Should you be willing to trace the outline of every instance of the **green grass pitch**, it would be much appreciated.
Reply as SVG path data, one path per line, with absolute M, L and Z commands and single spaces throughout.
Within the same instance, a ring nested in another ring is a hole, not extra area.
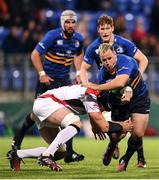
M 108 142 L 108 140 L 102 141 L 86 138 L 74 138 L 74 148 L 77 152 L 85 154 L 85 160 L 81 162 L 77 162 L 65 164 L 63 160 L 59 161 L 59 163 L 64 169 L 60 172 L 56 172 L 52 171 L 46 167 L 42 167 L 38 165 L 35 159 L 24 159 L 25 164 L 22 163 L 20 172 L 15 172 L 10 169 L 8 160 L 6 158 L 6 153 L 10 148 L 11 138 L 6 138 L 0 138 L 0 179 L 159 179 L 159 138 L 145 138 L 144 141 L 145 156 L 147 161 L 147 168 L 142 169 L 136 168 L 136 153 L 133 157 L 130 162 L 126 172 L 121 173 L 117 172 L 118 160 L 113 160 L 109 166 L 104 166 L 102 163 L 102 156 Z M 43 140 L 39 137 L 26 137 L 23 143 L 22 148 L 31 148 L 40 146 L 44 146 L 46 145 Z M 127 144 L 127 140 L 126 139 L 121 142 L 119 146 L 120 148 L 121 154 L 123 154 L 126 148 Z

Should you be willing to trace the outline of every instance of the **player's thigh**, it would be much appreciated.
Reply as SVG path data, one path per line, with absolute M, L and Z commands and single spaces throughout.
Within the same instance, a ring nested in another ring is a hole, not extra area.
M 47 119 L 48 122 L 58 125 L 61 125 L 62 120 L 66 117 L 65 116 L 73 112 L 70 111 L 70 110 L 64 107 L 61 108 L 52 113 Z
M 131 115 L 131 119 L 133 123 L 133 130 L 132 134 L 133 134 L 138 137 L 143 137 L 145 132 L 148 125 L 149 118 L 149 114 L 142 114 L 138 113 L 134 113 Z
M 53 141 L 60 130 L 58 127 L 52 128 L 54 127 L 42 127 L 39 131 L 41 136 L 42 136 L 46 143 L 51 144 L 52 140 Z

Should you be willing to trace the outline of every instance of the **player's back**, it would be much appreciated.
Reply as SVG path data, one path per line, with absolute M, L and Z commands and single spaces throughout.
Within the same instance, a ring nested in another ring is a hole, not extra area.
M 82 87 L 81 85 L 73 85 L 71 86 L 65 86 L 55 89 L 46 91 L 44 94 L 49 94 L 53 95 L 57 98 L 61 100 L 79 99 L 83 97 L 87 89 L 86 87 Z

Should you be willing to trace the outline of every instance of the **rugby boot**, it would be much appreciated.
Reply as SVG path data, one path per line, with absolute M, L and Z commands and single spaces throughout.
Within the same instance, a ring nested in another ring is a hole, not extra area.
M 104 153 L 103 160 L 103 164 L 106 166 L 108 166 L 110 163 L 113 156 L 114 151 L 116 147 L 116 145 L 111 142 L 108 144 L 108 146 L 106 152 Z
M 17 154 L 17 151 L 15 150 L 10 150 L 7 154 L 7 159 L 9 160 L 11 169 L 15 170 L 16 171 L 20 171 L 20 166 L 22 159 L 23 158 L 19 158 Z
M 56 163 L 53 156 L 52 155 L 48 156 L 46 156 L 40 155 L 38 158 L 38 164 L 40 165 L 49 167 L 52 171 L 57 171 L 55 172 L 59 171 L 62 171 L 62 167 Z
M 77 161 L 78 162 L 84 160 L 85 156 L 84 158 L 84 155 L 76 153 L 77 152 L 72 151 L 71 153 L 66 153 L 65 157 L 64 158 L 64 162 L 68 163 Z
M 138 168 L 146 168 L 147 166 L 145 159 L 139 159 L 137 165 Z

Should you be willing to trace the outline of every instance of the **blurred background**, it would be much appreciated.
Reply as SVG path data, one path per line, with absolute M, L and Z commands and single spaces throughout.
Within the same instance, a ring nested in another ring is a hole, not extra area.
M 150 95 L 152 102 L 149 126 L 146 132 L 146 135 L 151 136 L 159 135 L 159 22 L 159 0 L 33 0 L 0 0 L 0 136 L 10 136 L 19 128 L 26 115 L 31 111 L 34 94 L 36 85 L 37 75 L 30 61 L 30 55 L 35 46 L 48 30 L 56 28 L 60 26 L 60 15 L 63 10 L 70 9 L 75 10 L 78 15 L 78 26 L 77 30 L 84 36 L 84 49 L 98 36 L 96 29 L 97 20 L 100 15 L 107 14 L 114 18 L 115 27 L 115 31 L 114 33 L 125 37 L 133 41 L 137 46 L 149 59 L 149 65 L 145 74 L 144 77 L 149 87 Z M 89 74 L 91 81 L 95 82 L 97 78 L 95 75 L 97 71 L 95 64 Z M 35 127 L 28 133 L 35 135 L 39 135 Z M 73 82 L 75 75 L 73 66 L 70 75 Z M 87 119 L 86 117 L 82 117 L 83 121 Z M 85 131 L 81 134 L 86 135 Z

